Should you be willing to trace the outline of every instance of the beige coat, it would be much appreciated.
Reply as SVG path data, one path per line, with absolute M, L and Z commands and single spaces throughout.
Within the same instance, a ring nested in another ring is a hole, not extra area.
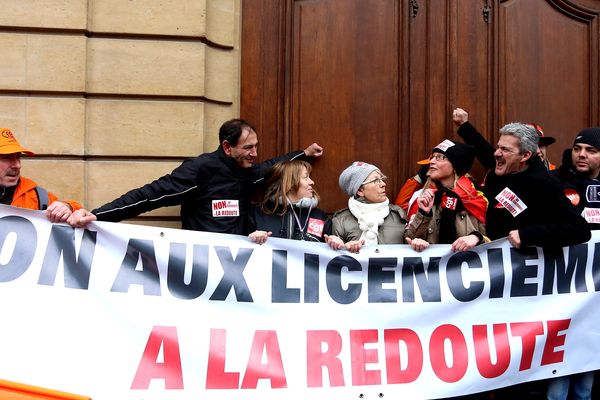
M 378 244 L 404 244 L 404 237 L 406 222 L 406 215 L 403 209 L 396 205 L 390 204 L 390 212 L 384 220 L 384 223 L 379 227 Z M 332 219 L 332 234 L 341 238 L 345 243 L 351 241 L 360 239 L 362 232 L 359 228 L 357 218 L 352 214 L 348 208 L 335 212 Z

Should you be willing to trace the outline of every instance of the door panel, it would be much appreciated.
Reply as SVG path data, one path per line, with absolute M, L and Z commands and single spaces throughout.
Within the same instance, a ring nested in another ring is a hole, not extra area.
M 293 30 L 291 72 L 290 132 L 292 147 L 302 148 L 315 141 L 324 146 L 325 152 L 322 164 L 320 159 L 313 172 L 317 190 L 328 191 L 321 202 L 325 209 L 331 210 L 344 206 L 348 197 L 338 188 L 337 181 L 340 172 L 353 161 L 358 160 L 376 164 L 384 173 L 394 177 L 393 172 L 397 167 L 398 153 L 398 134 L 399 116 L 397 7 L 396 0 L 323 0 L 319 1 L 295 1 L 293 7 Z

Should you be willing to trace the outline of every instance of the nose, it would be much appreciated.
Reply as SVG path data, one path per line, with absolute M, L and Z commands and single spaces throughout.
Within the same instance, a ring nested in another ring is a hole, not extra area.
M 257 157 L 257 148 L 255 147 L 253 147 L 250 152 L 250 155 L 253 157 Z
M 310 178 L 308 180 L 309 185 L 312 185 L 310 186 L 314 185 L 314 181 Z
M 494 153 L 494 157 L 501 157 L 501 153 L 502 154 L 499 148 L 495 150 Z

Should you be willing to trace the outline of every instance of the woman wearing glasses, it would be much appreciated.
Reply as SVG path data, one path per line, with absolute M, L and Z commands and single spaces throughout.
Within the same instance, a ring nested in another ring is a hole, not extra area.
M 483 242 L 485 234 L 485 218 L 488 202 L 481 192 L 477 191 L 471 179 L 466 175 L 472 165 L 474 158 L 474 150 L 473 146 L 455 142 L 447 139 L 432 149 L 428 174 L 428 179 L 423 189 L 418 191 L 413 195 L 409 209 L 410 224 L 407 229 L 406 240 L 414 250 L 421 251 L 431 244 L 452 244 L 452 251 L 466 251 Z
M 249 238 L 255 243 L 264 244 L 269 236 L 281 238 L 321 242 L 325 242 L 325 234 L 331 233 L 331 224 L 325 212 L 317 208 L 319 197 L 317 193 L 313 188 L 314 182 L 310 177 L 312 167 L 308 162 L 300 160 L 292 160 L 278 163 L 273 166 L 268 179 L 266 188 L 259 205 L 252 210 L 249 215 Z
M 405 212 L 398 206 L 390 203 L 386 193 L 386 178 L 375 165 L 357 161 L 345 169 L 339 177 L 339 185 L 344 192 L 349 195 L 348 207 L 335 213 L 332 218 L 334 238 L 328 236 L 327 241 L 333 249 L 343 247 L 352 252 L 358 252 L 364 244 L 403 244 L 406 221 Z

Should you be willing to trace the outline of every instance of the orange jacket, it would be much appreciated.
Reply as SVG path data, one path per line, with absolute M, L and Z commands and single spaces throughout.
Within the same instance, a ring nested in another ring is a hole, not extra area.
M 39 210 L 39 203 L 37 194 L 34 187 L 39 186 L 32 180 L 21 176 L 18 184 L 12 199 L 11 206 L 35 210 Z M 82 206 L 78 203 L 72 200 L 62 201 L 70 205 L 73 211 L 80 209 Z M 52 193 L 48 192 L 48 206 L 59 199 Z
M 399 206 L 407 213 L 409 208 L 409 202 L 412 196 L 415 192 L 423 187 L 423 184 L 418 181 L 414 177 L 407 179 L 407 180 L 402 187 L 399 192 L 394 203 Z

